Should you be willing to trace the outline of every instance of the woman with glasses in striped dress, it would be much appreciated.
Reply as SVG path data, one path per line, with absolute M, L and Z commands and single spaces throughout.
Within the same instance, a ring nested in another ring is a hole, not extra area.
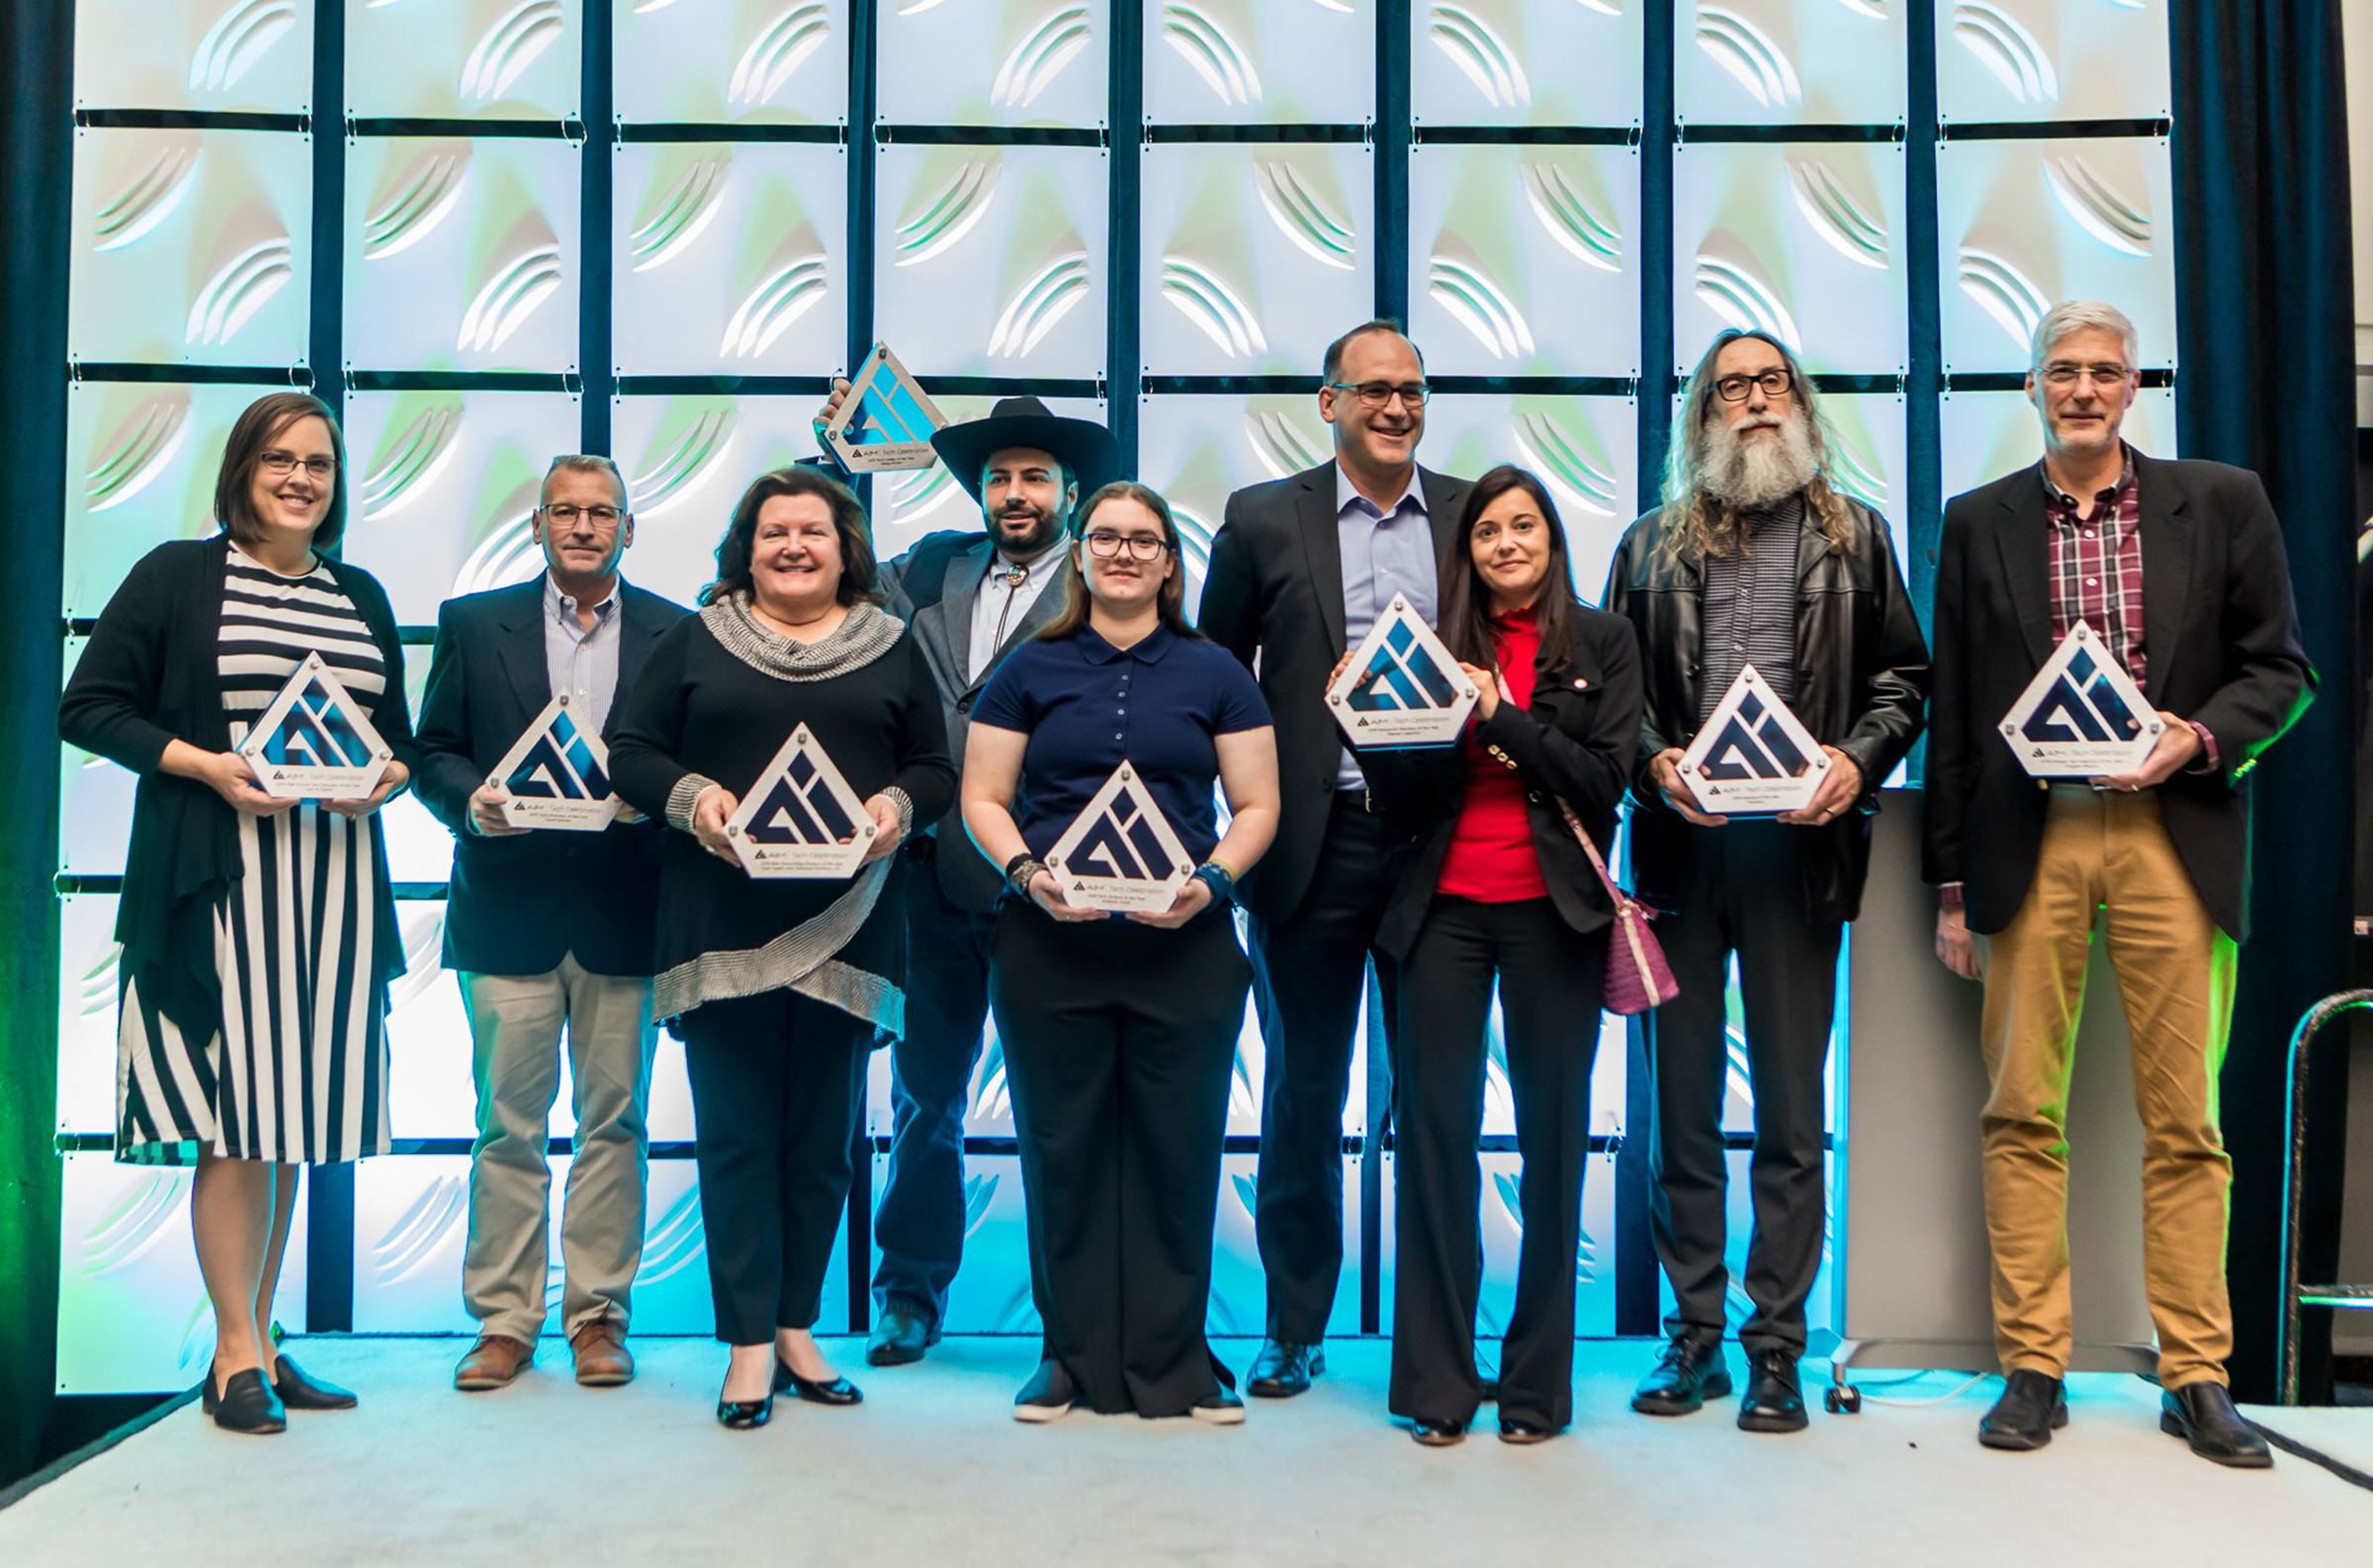
M 386 592 L 368 573 L 322 555 L 341 539 L 347 514 L 342 443 L 326 404 L 293 392 L 258 398 L 232 426 L 217 480 L 214 538 L 165 543 L 135 564 L 101 615 L 60 702 L 61 739 L 139 774 L 117 927 L 121 954 L 117 1159 L 132 1164 L 194 1166 L 191 1226 L 217 1332 L 203 1402 L 220 1428 L 258 1434 L 284 1431 L 286 1411 L 351 1408 L 354 1395 L 308 1377 L 271 1342 L 273 1302 L 303 1164 L 352 1161 L 387 1149 L 386 989 L 405 967 L 377 810 L 409 781 L 413 757 L 398 636 Z M 376 787 L 360 800 L 292 800 L 265 793 L 238 744 L 311 654 L 365 711 L 391 755 Z

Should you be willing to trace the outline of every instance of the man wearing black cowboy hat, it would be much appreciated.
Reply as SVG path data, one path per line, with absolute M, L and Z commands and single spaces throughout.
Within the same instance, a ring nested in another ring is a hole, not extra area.
M 866 1354 L 871 1365 L 918 1361 L 938 1337 L 948 1289 L 960 1262 L 965 1226 L 962 1150 L 967 1094 L 986 1020 L 990 913 L 1002 884 L 999 872 L 971 844 L 956 811 L 940 824 L 906 840 L 904 884 L 910 952 L 904 1036 L 893 1047 L 894 1123 L 889 1175 L 874 1220 L 880 1260 L 873 1281 L 876 1316 Z M 972 706 L 1002 657 L 1059 611 L 1064 537 L 1074 507 L 1102 484 L 1121 476 L 1120 448 L 1103 425 L 1054 414 L 1036 397 L 1001 398 L 985 418 L 943 427 L 931 442 L 942 463 L 981 504 L 985 531 L 931 533 L 883 568 L 883 585 L 924 653 L 942 695 L 951 753 L 961 759 Z M 819 427 L 837 409 L 849 384 L 837 381 Z

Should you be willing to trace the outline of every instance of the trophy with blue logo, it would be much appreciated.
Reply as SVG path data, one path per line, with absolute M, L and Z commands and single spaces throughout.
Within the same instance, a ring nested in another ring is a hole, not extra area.
M 851 379 L 851 389 L 821 435 L 842 466 L 853 474 L 927 469 L 937 460 L 930 439 L 945 422 L 932 400 L 885 344 L 876 344 Z
M 1193 864 L 1154 798 L 1131 765 L 1123 761 L 1050 850 L 1046 862 L 1066 902 L 1077 908 L 1119 913 L 1168 911 L 1193 870 Z
M 1814 799 L 1832 763 L 1818 742 L 1751 664 L 1744 664 L 1681 758 L 1677 768 L 1706 812 L 1715 815 L 1772 815 L 1802 810 Z
M 367 714 L 317 653 L 309 653 L 238 745 L 238 752 L 247 760 L 263 793 L 281 799 L 360 800 L 373 793 L 393 756 L 373 727 Z
M 1451 653 L 1402 595 L 1396 594 L 1326 693 L 1329 709 L 1354 744 L 1363 748 L 1439 746 L 1455 743 L 1478 695 Z
M 2165 727 L 2128 671 L 2084 621 L 2075 623 L 2001 721 L 2000 732 L 2029 775 L 2040 778 L 2086 778 L 2130 772 L 2144 764 Z
M 507 794 L 500 811 L 511 828 L 600 831 L 618 817 L 619 805 L 607 773 L 607 750 L 597 734 L 577 724 L 566 693 L 555 695 L 498 762 L 487 782 Z
M 873 817 L 805 724 L 798 726 L 741 800 L 726 826 L 728 840 L 748 875 L 754 878 L 846 878 L 854 874 L 878 833 Z

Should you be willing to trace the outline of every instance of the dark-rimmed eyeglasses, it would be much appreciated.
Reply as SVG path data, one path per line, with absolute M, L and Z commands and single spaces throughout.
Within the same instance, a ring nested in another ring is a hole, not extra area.
M 1794 383 L 1793 373 L 1784 368 L 1774 368 L 1754 376 L 1734 375 L 1719 378 L 1714 385 L 1714 392 L 1723 401 L 1736 403 L 1746 400 L 1752 389 L 1760 388 L 1768 398 L 1777 399 L 1791 392 Z
M 258 459 L 259 468 L 266 474 L 276 478 L 285 478 L 302 464 L 308 475 L 315 480 L 326 480 L 336 473 L 337 461 L 330 456 L 314 455 L 300 459 L 296 454 L 279 450 L 266 450 Z
M 1363 408 L 1379 411 L 1387 407 L 1396 394 L 1409 409 L 1423 408 L 1430 396 L 1430 388 L 1424 383 L 1395 384 L 1383 382 L 1367 382 L 1357 384 L 1331 382 L 1324 385 L 1329 389 L 1352 393 Z
M 1099 530 L 1086 533 L 1083 541 L 1090 555 L 1100 560 L 1114 560 L 1125 550 L 1130 558 L 1141 563 L 1150 563 L 1160 558 L 1169 548 L 1167 541 L 1155 535 L 1122 535 L 1108 531 Z

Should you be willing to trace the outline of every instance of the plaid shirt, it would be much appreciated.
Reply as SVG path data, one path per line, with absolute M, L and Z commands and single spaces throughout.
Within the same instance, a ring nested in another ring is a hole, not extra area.
M 2129 449 L 2116 486 L 2097 492 L 2091 518 L 2079 519 L 2079 502 L 2044 472 L 2052 639 L 2057 646 L 2080 619 L 2093 629 L 2139 686 L 2145 682 L 2143 543 L 2140 528 L 2138 476 Z

